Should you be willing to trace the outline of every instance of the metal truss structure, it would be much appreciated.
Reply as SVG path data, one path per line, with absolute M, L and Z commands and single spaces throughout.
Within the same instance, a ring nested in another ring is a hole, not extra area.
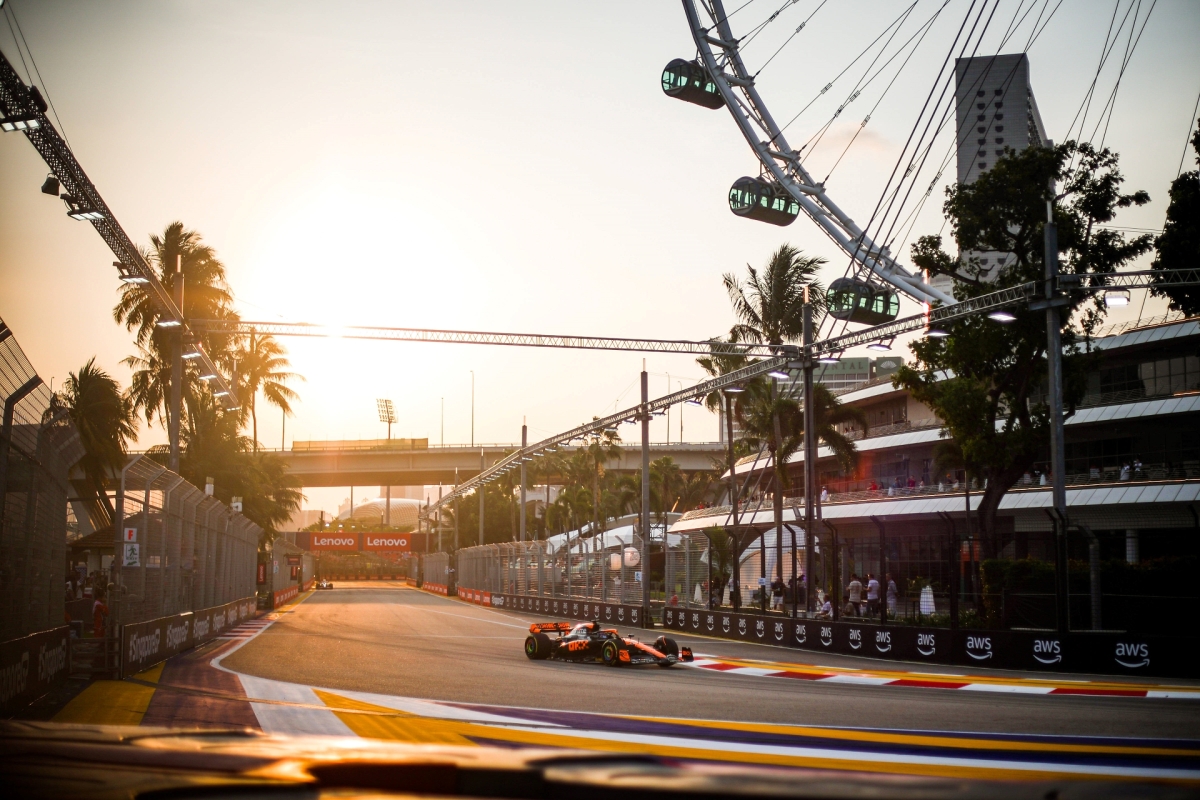
M 701 61 L 718 89 L 740 130 L 766 172 L 785 189 L 807 215 L 856 263 L 909 297 L 924 303 L 953 304 L 954 297 L 925 283 L 920 276 L 900 265 L 884 245 L 879 245 L 828 197 L 823 184 L 814 180 L 803 166 L 800 157 L 791 147 L 765 105 L 755 86 L 754 77 L 745 67 L 739 51 L 739 40 L 733 35 L 721 0 L 683 0 L 684 11 Z M 703 7 L 710 22 L 706 25 L 702 22 L 698 6 Z
M 161 311 L 162 319 L 178 323 L 183 341 L 191 343 L 205 375 L 216 376 L 209 379 L 215 395 L 226 409 L 237 407 L 239 403 L 235 393 L 196 338 L 182 312 L 116 219 L 64 140 L 45 115 L 44 105 L 37 90 L 24 84 L 6 57 L 0 52 L 0 111 L 4 116 L 5 127 L 22 132 L 42 157 L 65 191 L 63 198 L 69 205 L 69 216 L 90 222 L 118 259 L 117 266 L 124 280 L 144 284 Z
M 769 356 L 775 354 L 774 349 L 767 345 L 730 343 L 707 341 L 646 339 L 448 330 L 359 326 L 340 327 L 288 322 L 260 322 L 236 320 L 194 320 L 190 323 L 198 330 L 229 334 L 247 334 L 252 333 L 287 336 L 471 344 L 505 345 L 510 346 L 691 354 L 734 353 L 750 356 Z

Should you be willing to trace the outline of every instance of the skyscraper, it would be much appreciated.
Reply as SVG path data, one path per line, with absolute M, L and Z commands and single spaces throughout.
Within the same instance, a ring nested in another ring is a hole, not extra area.
M 1030 83 L 1030 69 L 1027 54 L 1015 54 L 956 59 L 956 93 L 957 179 L 960 184 L 971 183 L 1009 149 L 1020 151 L 1031 145 L 1046 146 L 1048 142 Z M 963 261 L 978 266 L 980 279 L 994 279 L 998 271 L 1012 256 L 1006 253 L 972 251 L 962 254 Z M 932 285 L 948 291 L 952 281 L 949 276 L 939 275 L 932 280 Z

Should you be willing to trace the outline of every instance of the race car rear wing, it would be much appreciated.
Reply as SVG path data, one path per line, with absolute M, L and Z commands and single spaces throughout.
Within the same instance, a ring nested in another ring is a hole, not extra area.
M 565 621 L 558 622 L 534 623 L 530 626 L 530 633 L 551 633 L 555 632 L 562 633 L 568 633 L 572 628 L 572 623 Z

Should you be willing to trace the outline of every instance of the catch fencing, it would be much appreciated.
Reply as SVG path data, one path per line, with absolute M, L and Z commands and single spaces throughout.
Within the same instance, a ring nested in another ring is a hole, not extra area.
M 636 535 L 606 537 L 601 533 L 593 537 L 575 539 L 557 549 L 553 542 L 512 542 L 466 548 L 457 552 L 457 582 L 460 587 L 500 594 L 595 600 L 606 603 L 641 605 L 643 601 L 640 564 L 642 539 Z M 673 564 L 686 576 L 690 574 L 688 557 Z
M 0 427 L 0 643 L 63 625 L 67 523 L 68 471 L 83 455 L 82 443 L 63 406 L 57 402 L 26 357 L 9 328 L 0 319 L 0 403 L 3 409 L 3 421 Z
M 265 566 L 265 588 L 270 592 L 270 607 L 276 608 L 293 599 L 312 586 L 314 575 L 314 556 L 281 536 L 272 541 L 270 559 Z
M 136 455 L 122 470 L 117 498 L 116 551 L 112 579 L 114 589 L 109 598 L 113 624 L 131 624 L 227 604 L 254 595 L 261 528 L 148 457 Z
M 425 590 L 444 595 L 452 594 L 453 584 L 453 577 L 450 571 L 450 557 L 448 553 L 437 552 L 427 554 L 421 557 L 422 586 Z

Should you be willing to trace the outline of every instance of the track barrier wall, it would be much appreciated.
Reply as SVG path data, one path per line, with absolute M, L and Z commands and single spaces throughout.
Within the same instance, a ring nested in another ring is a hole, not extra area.
M 503 594 L 490 594 L 491 606 L 508 610 L 581 620 L 597 620 L 603 623 L 621 626 L 642 627 L 650 620 L 650 616 L 642 606 L 623 604 L 607 603 L 570 598 L 557 598 Z
M 1078 633 L 1060 634 L 1049 631 L 995 631 L 966 629 L 926 628 L 917 626 L 864 624 L 710 611 L 666 608 L 661 616 L 665 628 L 677 631 L 804 650 L 900 661 L 1039 671 L 1096 673 L 1135 676 L 1196 677 L 1200 672 L 1196 658 L 1196 640 L 1118 633 Z
M 257 603 L 254 596 L 223 605 L 194 612 L 186 612 L 149 621 L 127 624 L 121 627 L 121 678 L 138 673 L 174 655 L 209 641 L 255 615 Z
M 63 626 L 55 629 L 32 634 L 0 644 L 0 715 L 6 716 L 22 708 L 66 681 L 69 670 L 69 626 Z

